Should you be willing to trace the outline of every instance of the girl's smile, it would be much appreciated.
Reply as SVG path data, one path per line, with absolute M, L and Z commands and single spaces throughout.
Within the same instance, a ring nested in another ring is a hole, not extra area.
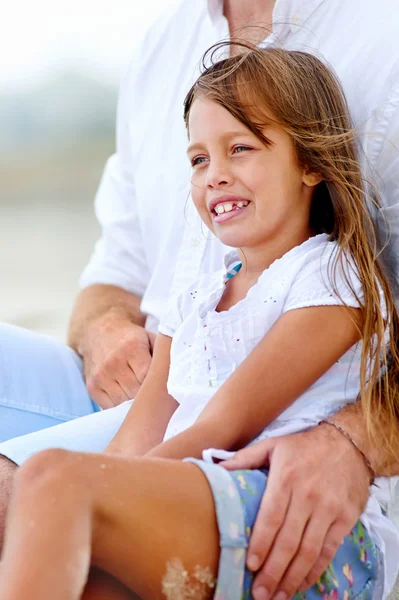
M 209 211 L 213 218 L 214 223 L 221 223 L 236 217 L 240 215 L 249 204 L 250 200 L 239 196 L 229 194 L 231 195 L 223 195 L 214 199 L 210 202 Z
M 268 144 L 261 141 L 257 136 L 220 104 L 204 97 L 199 97 L 194 102 L 190 112 L 189 123 L 190 144 L 188 150 L 188 155 L 192 168 L 191 180 L 193 201 L 204 223 L 226 245 L 244 249 L 248 260 L 253 249 L 257 255 L 265 250 L 265 258 L 271 245 L 277 254 L 303 242 L 312 234 L 309 227 L 309 214 L 314 188 L 320 180 L 308 174 L 305 167 L 299 164 L 294 146 L 289 135 L 276 125 L 269 125 L 263 130 Z

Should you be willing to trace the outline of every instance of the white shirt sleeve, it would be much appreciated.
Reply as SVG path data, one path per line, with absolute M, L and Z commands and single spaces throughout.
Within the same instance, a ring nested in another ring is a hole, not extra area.
M 354 262 L 342 255 L 342 260 L 337 260 L 338 250 L 338 245 L 330 241 L 321 255 L 319 249 L 310 251 L 303 266 L 299 271 L 293 282 L 284 304 L 283 312 L 296 309 L 317 306 L 323 306 L 346 305 L 350 307 L 358 308 L 362 306 L 363 298 L 362 287 Z
M 167 307 L 164 313 L 161 317 L 158 329 L 159 333 L 173 338 L 176 331 L 182 323 L 184 318 L 183 313 L 184 312 L 183 307 L 185 298 L 188 293 L 188 291 L 172 295 L 169 299 Z
M 118 108 L 117 123 L 116 153 L 108 161 L 96 196 L 95 205 L 96 216 L 102 228 L 102 236 L 96 245 L 89 262 L 81 275 L 80 284 L 82 288 L 98 283 L 118 286 L 141 297 L 145 290 L 149 280 L 149 271 L 146 259 L 136 202 L 134 161 L 132 157 L 132 146 L 135 133 L 130 131 L 129 111 L 135 91 L 135 72 L 141 56 L 137 53 L 121 86 Z
M 216 290 L 220 293 L 220 288 L 224 289 L 224 282 L 223 278 L 225 269 L 222 269 L 210 274 L 203 274 L 193 283 L 181 291 L 170 296 L 165 310 L 160 319 L 160 323 L 158 329 L 159 332 L 172 338 L 179 327 L 191 314 L 201 310 L 203 306 L 204 301 L 208 302 Z

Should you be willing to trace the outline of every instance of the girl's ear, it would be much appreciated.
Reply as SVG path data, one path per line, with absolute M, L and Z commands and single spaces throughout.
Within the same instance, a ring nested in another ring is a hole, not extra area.
M 303 173 L 302 180 L 304 184 L 310 187 L 313 187 L 319 184 L 323 179 L 322 175 L 318 173 L 312 172 L 305 168 Z

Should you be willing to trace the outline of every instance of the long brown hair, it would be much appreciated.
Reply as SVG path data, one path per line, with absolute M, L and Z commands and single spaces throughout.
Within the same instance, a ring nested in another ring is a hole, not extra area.
M 323 178 L 315 191 L 310 216 L 312 230 L 316 233 L 324 232 L 337 242 L 338 250 L 330 269 L 331 284 L 336 292 L 335 275 L 338 263 L 342 266 L 348 285 L 356 296 L 345 268 L 344 254 L 349 254 L 356 263 L 363 291 L 362 353 L 360 371 L 361 401 L 370 437 L 385 446 L 390 456 L 397 458 L 399 453 L 399 356 L 397 346 L 399 321 L 387 276 L 380 264 L 377 237 L 366 202 L 378 203 L 375 189 L 363 180 L 358 154 L 357 133 L 352 124 L 344 94 L 340 83 L 332 71 L 313 55 L 298 51 L 289 51 L 271 47 L 262 49 L 245 42 L 222 42 L 209 49 L 203 58 L 203 72 L 187 94 L 184 115 L 187 128 L 191 106 L 198 96 L 206 97 L 220 104 L 264 143 L 269 143 L 261 131 L 271 123 L 280 127 L 291 137 L 300 164 Z M 233 50 L 228 58 L 214 61 L 220 50 Z

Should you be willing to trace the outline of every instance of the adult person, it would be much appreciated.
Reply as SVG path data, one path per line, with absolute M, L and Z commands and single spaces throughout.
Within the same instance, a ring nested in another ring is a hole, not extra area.
M 193 598 L 236 599 L 265 597 L 256 586 L 252 589 L 252 573 L 244 568 L 244 548 L 268 480 L 265 470 L 229 471 L 208 461 L 194 460 L 208 481 L 182 466 L 181 458 L 216 455 L 209 447 L 232 449 L 268 435 L 280 436 L 288 426 L 309 429 L 343 403 L 355 403 L 360 390 L 363 406 L 378 434 L 382 420 L 389 438 L 399 447 L 399 397 L 394 376 L 399 370 L 399 359 L 394 332 L 399 321 L 389 283 L 381 270 L 368 223 L 368 212 L 350 118 L 338 84 L 327 67 L 311 54 L 272 48 L 260 49 L 247 44 L 231 56 L 206 68 L 187 95 L 184 112 L 189 138 L 192 199 L 202 220 L 220 240 L 236 249 L 227 255 L 225 270 L 204 275 L 175 297 L 160 322 L 151 368 L 125 422 L 133 443 L 129 457 L 48 451 L 36 456 L 18 472 L 9 514 L 0 587 L 2 600 L 24 600 L 29 593 L 33 599 L 72 600 L 87 598 L 84 591 L 90 562 L 116 577 L 145 600 Z M 318 600 L 321 589 L 325 598 L 383 598 L 395 580 L 387 581 L 384 593 L 377 588 L 389 562 L 399 570 L 399 535 L 371 497 L 364 514 L 341 546 L 320 583 L 295 597 L 299 600 Z M 388 383 L 380 407 L 384 419 L 376 414 L 377 380 Z M 391 351 L 390 368 L 380 380 L 387 342 Z M 360 383 L 361 364 L 370 364 L 369 381 Z M 218 561 L 215 515 L 218 523 L 221 551 Z M 290 598 L 297 590 L 298 581 L 285 591 Z M 285 379 L 286 364 L 292 365 L 291 377 Z M 215 510 L 209 496 L 209 486 L 214 493 Z M 115 590 L 113 600 L 124 598 Z
M 9 433 L 17 435 L 28 421 L 31 430 L 59 421 L 97 411 L 92 399 L 104 409 L 132 397 L 146 374 L 151 358 L 152 333 L 169 294 L 194 279 L 197 274 L 215 269 L 221 264 L 225 249 L 203 233 L 191 212 L 190 203 L 184 211 L 189 185 L 189 174 L 184 152 L 186 138 L 181 115 L 181 101 L 196 75 L 199 57 L 209 45 L 248 24 L 265 24 L 273 20 L 273 31 L 264 43 L 278 42 L 284 47 L 317 51 L 334 67 L 343 84 L 356 123 L 365 127 L 364 146 L 369 161 L 384 183 L 383 196 L 385 214 L 392 225 L 391 249 L 394 254 L 398 221 L 398 155 L 388 138 L 394 139 L 399 125 L 398 54 L 396 42 L 399 27 L 393 0 L 384 0 L 377 6 L 370 0 L 343 5 L 336 0 L 294 0 L 264 1 L 214 0 L 195 2 L 180 0 L 173 13 L 163 18 L 147 34 L 122 89 L 119 109 L 117 154 L 108 163 L 97 199 L 97 212 L 104 233 L 82 278 L 83 287 L 71 320 L 70 343 L 83 357 L 88 393 L 81 376 L 79 360 L 71 350 L 8 327 L 2 331 L 3 365 L 1 378 L 4 418 Z M 295 531 L 295 510 L 290 509 L 286 515 L 295 532 L 289 546 L 278 534 L 285 499 L 294 493 L 302 510 L 310 516 L 316 504 L 329 516 L 323 522 L 324 543 L 310 577 L 321 573 L 347 525 L 362 512 L 368 489 L 368 475 L 361 458 L 348 441 L 330 427 L 321 425 L 315 431 L 270 441 L 252 451 L 273 462 L 263 512 L 253 536 L 252 551 L 262 563 L 273 540 L 281 550 L 265 563 L 263 576 L 274 588 L 282 578 L 288 558 L 294 552 L 298 569 L 307 561 L 300 532 Z M 0 452 L 6 456 L 0 463 L 2 506 L 4 512 L 15 466 L 40 449 L 57 446 L 81 450 L 103 450 L 118 428 L 129 407 L 124 403 L 114 409 L 1 445 Z M 398 465 L 386 465 L 385 454 L 370 446 L 359 408 L 345 409 L 335 419 L 368 455 L 375 473 L 399 472 Z M 322 496 L 327 485 L 336 492 L 327 499 Z M 361 14 L 363 18 L 354 38 L 353 25 Z M 160 144 L 145 144 L 156 136 Z M 351 39 L 350 48 L 340 40 Z M 28 416 L 21 420 L 21 409 Z

